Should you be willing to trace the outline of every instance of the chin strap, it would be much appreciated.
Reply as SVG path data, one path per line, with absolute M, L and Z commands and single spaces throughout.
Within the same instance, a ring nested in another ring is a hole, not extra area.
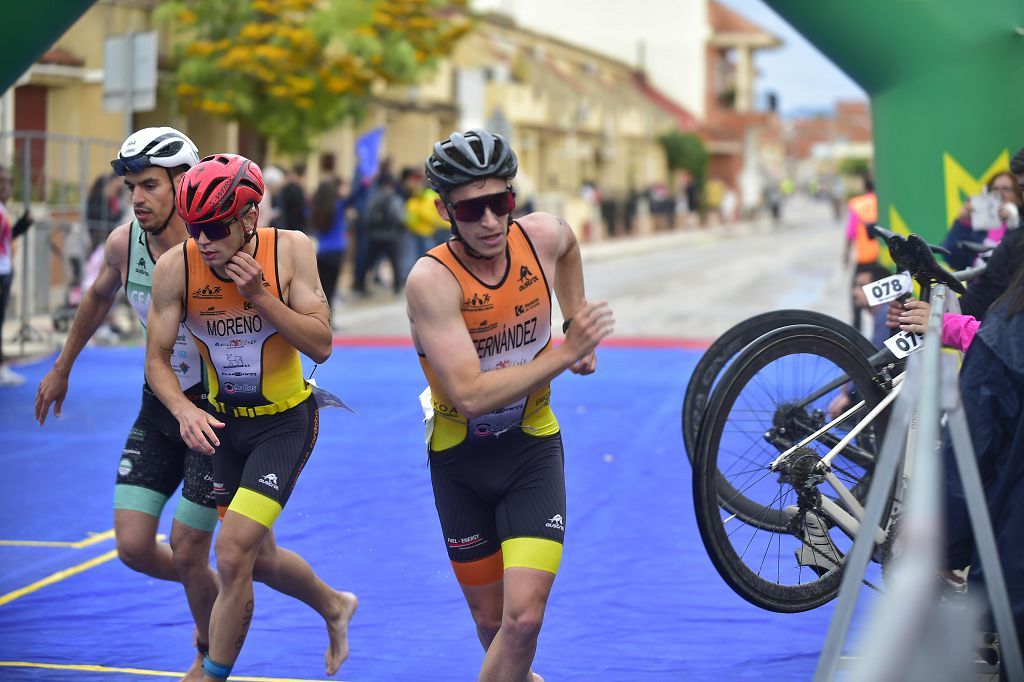
M 154 231 L 150 232 L 150 236 L 157 236 L 163 232 L 167 227 L 170 220 L 177 214 L 176 206 L 172 201 L 172 208 L 168 216 L 163 223 L 161 227 Z M 172 188 L 172 195 L 174 192 L 174 182 L 169 169 L 165 168 L 168 178 Z
M 259 209 L 258 205 L 252 205 L 252 210 L 256 210 L 256 219 L 254 222 L 254 226 L 251 232 L 246 232 L 243 225 L 243 246 L 247 244 L 256 236 L 258 223 L 259 223 Z
M 463 250 L 472 258 L 480 260 L 491 260 L 497 257 L 497 254 L 493 256 L 484 256 L 471 247 L 466 241 L 461 238 L 453 222 L 452 225 L 452 229 L 453 239 L 461 242 L 463 246 Z

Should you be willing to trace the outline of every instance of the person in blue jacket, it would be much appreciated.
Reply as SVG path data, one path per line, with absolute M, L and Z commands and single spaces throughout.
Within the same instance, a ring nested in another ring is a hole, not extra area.
M 1024 261 L 1021 261 L 1007 290 L 990 308 L 966 354 L 959 378 L 959 385 L 980 475 L 985 494 L 1018 634 L 1024 633 L 1024 545 L 1019 541 L 1024 535 Z M 971 529 L 965 496 L 947 435 L 944 444 L 946 467 L 947 569 L 961 569 L 969 565 L 970 588 L 984 594 L 984 577 Z

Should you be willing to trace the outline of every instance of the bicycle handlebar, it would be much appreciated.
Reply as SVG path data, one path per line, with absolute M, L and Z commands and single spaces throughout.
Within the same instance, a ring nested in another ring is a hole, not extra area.
M 981 243 L 966 241 L 957 241 L 957 247 L 959 248 L 977 255 L 988 253 L 994 250 L 995 246 L 991 244 Z
M 962 282 L 971 281 L 987 270 L 987 265 L 983 264 L 962 270 L 953 273 L 953 276 Z
M 950 254 L 946 249 L 926 243 L 921 237 L 913 233 L 903 236 L 876 225 L 873 229 L 876 235 L 886 242 L 898 270 L 907 271 L 926 289 L 934 282 L 942 283 L 960 295 L 967 292 L 958 279 L 938 264 L 934 257 L 934 253 Z

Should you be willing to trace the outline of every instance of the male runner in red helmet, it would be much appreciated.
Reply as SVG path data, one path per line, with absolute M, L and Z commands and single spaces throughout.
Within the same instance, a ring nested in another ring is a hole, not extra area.
M 194 449 L 213 456 L 214 492 L 222 520 L 215 547 L 221 588 L 210 619 L 210 648 L 203 667 L 207 680 L 227 680 L 243 643 L 254 612 L 253 578 L 310 605 L 325 619 L 330 641 L 325 658 L 327 674 L 334 674 L 348 655 L 347 625 L 358 604 L 354 594 L 335 591 L 323 582 L 299 555 L 276 546 L 272 527 L 288 499 L 317 439 L 318 407 L 310 385 L 304 380 L 299 352 L 320 364 L 330 356 L 332 339 L 328 304 L 320 285 L 312 242 L 301 232 L 256 227 L 264 185 L 258 164 L 238 155 L 220 154 L 204 158 L 181 179 L 175 202 L 191 238 L 159 260 L 154 273 L 153 300 L 149 318 L 146 372 L 154 391 L 179 422 L 182 437 Z M 171 370 L 169 357 L 181 320 L 195 339 L 206 368 L 209 385 L 207 412 L 185 399 Z

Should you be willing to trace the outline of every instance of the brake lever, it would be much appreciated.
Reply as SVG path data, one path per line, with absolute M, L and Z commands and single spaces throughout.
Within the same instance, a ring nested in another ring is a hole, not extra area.
M 903 242 L 907 239 L 905 236 L 895 233 L 876 224 L 870 227 L 869 229 L 891 246 L 893 242 Z M 926 244 L 932 253 L 950 257 L 951 251 L 940 245 Z
M 875 236 L 880 237 L 889 245 L 894 240 L 902 237 L 889 230 L 884 228 L 877 224 L 868 226 L 869 233 L 874 233 Z
M 922 267 L 918 272 L 912 272 L 915 276 L 919 274 L 926 275 L 943 284 L 956 293 L 963 294 L 967 292 L 961 282 L 955 278 L 952 274 L 941 268 L 935 260 L 930 245 L 919 236 L 912 233 L 906 237 L 906 246 L 917 252 L 914 261 Z

